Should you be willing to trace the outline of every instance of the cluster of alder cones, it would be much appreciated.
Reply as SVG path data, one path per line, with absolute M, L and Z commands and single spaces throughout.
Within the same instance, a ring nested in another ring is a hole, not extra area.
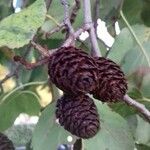
M 95 58 L 90 56 L 86 53 L 80 49 L 73 47 L 62 47 L 51 56 L 48 67 L 48 73 L 52 82 L 60 89 L 65 93 L 57 102 L 56 109 L 56 116 L 59 120 L 60 125 L 73 134 L 81 138 L 87 139 L 93 137 L 97 133 L 100 128 L 100 124 L 99 115 L 96 107 L 92 98 L 87 95 L 88 93 L 93 95 L 93 97 L 103 102 L 115 102 L 123 98 L 127 90 L 127 84 L 123 73 L 118 65 L 112 61 L 103 57 Z

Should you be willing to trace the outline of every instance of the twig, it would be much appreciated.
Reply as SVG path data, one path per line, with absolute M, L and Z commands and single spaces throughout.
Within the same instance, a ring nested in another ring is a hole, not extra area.
M 139 46 L 141 49 L 148 63 L 148 64 L 150 68 L 150 59 L 146 52 L 146 51 L 137 37 L 135 33 L 130 25 L 124 15 L 122 11 L 120 11 L 120 14 L 123 20 L 127 26 L 130 32 Z
M 54 27 L 51 31 L 45 33 L 46 38 L 48 38 L 53 34 L 60 31 L 64 26 L 65 28 L 65 26 L 64 22 L 63 22 L 59 24 L 59 27 L 58 25 L 55 29 Z
M 94 15 L 93 14 L 94 26 L 96 35 L 97 37 L 97 28 L 98 24 L 97 21 L 99 17 L 100 11 L 100 0 L 96 0 L 94 6 L 94 11 L 93 9 Z
M 134 100 L 127 95 L 125 95 L 123 99 L 124 101 L 125 102 L 129 105 L 135 108 L 141 113 L 143 114 L 146 119 L 150 122 L 150 111 L 142 104 Z
M 71 15 L 70 16 L 70 20 L 71 24 L 75 22 L 75 19 L 77 15 L 77 13 L 81 6 L 81 4 L 80 0 L 75 0 L 75 3 L 72 9 Z
M 59 28 L 60 26 L 60 25 L 58 21 L 50 15 L 48 14 L 47 13 L 46 17 L 53 21 Z
M 74 22 L 78 11 L 80 8 L 80 0 L 75 0 L 75 3 L 72 9 L 71 15 L 70 16 L 70 20 L 71 24 Z M 52 30 L 46 33 L 45 32 L 45 37 L 48 38 L 53 34 L 60 31 L 62 28 L 64 31 L 65 27 L 64 29 L 65 26 L 65 23 L 63 22 L 59 24 L 59 27 L 58 25 L 58 21 L 57 23 L 57 27 L 52 29 Z M 66 33 L 66 30 L 65 31 Z
M 15 69 L 14 69 L 9 73 L 1 80 L 0 81 L 0 86 L 2 89 L 3 91 L 2 84 L 8 80 L 9 79 L 13 77 L 19 78 L 18 77 L 18 73 L 21 67 L 21 65 L 17 64 L 16 63 Z M 29 44 L 29 47 L 28 45 L 25 53 L 24 56 L 26 58 L 28 54 L 29 54 L 31 49 L 29 48 L 31 48 Z
M 43 48 L 42 46 L 38 44 L 33 41 L 31 41 L 32 46 L 40 52 L 40 54 L 41 54 L 46 57 L 49 57 L 49 53 L 47 49 Z
M 74 36 L 70 36 L 64 43 L 62 46 L 63 47 L 67 47 L 71 45 L 72 41 L 76 40 L 81 34 L 81 33 L 90 29 L 90 25 L 86 24 L 88 25 L 84 25 L 81 29 L 80 27 L 74 34 Z
M 84 11 L 83 9 L 84 13 L 84 24 L 90 24 L 91 27 L 90 28 L 88 32 L 89 32 L 90 40 L 91 40 L 92 52 L 91 50 L 92 56 L 99 56 L 100 58 L 101 54 L 98 44 L 97 39 L 95 32 L 94 26 L 92 21 L 91 12 L 91 5 L 90 0 L 83 0 L 83 4 L 84 8 L 83 6 Z
M 69 14 L 69 7 L 68 0 L 61 0 L 61 2 L 64 7 L 64 23 L 67 27 L 69 32 L 69 35 L 73 36 L 74 32 L 74 30 L 71 24 Z
M 26 61 L 23 57 L 19 56 L 15 56 L 14 59 L 14 61 L 19 62 L 20 62 L 20 64 L 24 65 L 26 69 L 28 69 L 29 70 L 37 67 L 47 63 L 49 61 L 49 57 L 41 58 L 43 59 L 36 61 L 38 62 L 32 63 L 30 63 Z

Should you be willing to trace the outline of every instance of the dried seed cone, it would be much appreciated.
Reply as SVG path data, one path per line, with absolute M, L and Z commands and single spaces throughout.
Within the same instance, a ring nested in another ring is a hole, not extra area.
M 54 53 L 50 59 L 48 67 L 48 71 L 51 81 L 59 88 L 65 92 L 68 93 L 75 94 L 73 95 L 87 93 L 94 90 L 96 88 L 97 82 L 97 69 L 96 64 L 93 58 L 91 57 L 86 53 L 81 50 L 74 47 L 65 47 L 60 49 Z
M 68 95 L 65 95 L 57 101 L 56 112 L 56 118 L 58 118 L 61 126 L 64 126 L 65 129 L 75 135 L 81 138 L 87 139 L 93 137 L 98 131 L 100 127 L 99 115 L 98 114 L 97 109 L 92 99 L 85 95 L 78 96 L 76 97 L 72 97 Z
M 108 59 L 101 57 L 97 58 L 95 58 L 95 59 L 97 63 L 99 72 L 98 71 L 98 76 L 99 84 L 96 89 L 92 93 L 94 97 L 95 98 L 100 100 L 104 102 L 116 102 L 120 99 L 122 99 L 125 94 L 127 90 L 127 84 L 124 73 L 123 73 L 118 65 L 112 61 Z
M 0 150 L 15 150 L 15 149 L 11 140 L 8 139 L 7 136 L 3 135 L 5 134 L 0 133 Z

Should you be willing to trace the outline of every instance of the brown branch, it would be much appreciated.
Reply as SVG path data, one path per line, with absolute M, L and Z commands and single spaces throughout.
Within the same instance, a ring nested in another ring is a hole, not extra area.
M 15 68 L 14 69 L 9 72 L 11 73 L 9 73 L 1 80 L 0 81 L 0 87 L 2 90 L 3 92 L 3 86 L 1 85 L 9 79 L 13 77 L 19 78 L 18 77 L 18 73 L 21 68 L 21 65 L 20 64 L 16 64 Z M 31 45 L 29 45 L 29 47 L 28 45 L 24 54 L 25 59 L 26 58 L 28 54 L 29 54 L 31 49 Z M 14 65 L 14 64 L 13 63 L 13 65 Z
M 24 66 L 25 66 L 25 68 L 29 70 L 37 67 L 47 63 L 49 61 L 49 57 L 45 57 L 40 60 L 38 60 L 38 61 L 34 63 L 30 63 L 26 61 L 23 57 L 19 56 L 14 56 L 14 61 L 18 62 Z
M 142 114 L 143 114 L 143 115 L 150 123 L 150 112 L 144 105 L 140 103 L 135 100 L 134 100 L 127 95 L 125 95 L 123 99 L 124 102 L 131 106 L 135 108 Z
M 79 10 L 81 6 L 81 4 L 80 0 L 75 0 L 75 3 L 72 9 L 71 15 L 70 16 L 70 20 L 71 24 L 75 22 L 75 19 Z
M 94 25 L 92 21 L 91 12 L 91 5 L 90 0 L 83 0 L 84 18 L 84 24 L 86 24 L 90 25 L 90 29 L 88 30 L 90 38 L 92 50 L 91 51 L 92 56 L 101 56 L 101 53 L 98 45 L 97 38 L 95 32 Z

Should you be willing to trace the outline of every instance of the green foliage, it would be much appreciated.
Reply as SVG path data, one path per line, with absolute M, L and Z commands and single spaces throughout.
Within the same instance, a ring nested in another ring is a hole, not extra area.
M 126 28 L 122 29 L 120 34 L 117 36 L 115 41 L 108 56 L 108 57 L 116 62 L 121 64 L 121 61 L 122 63 L 124 56 L 128 53 L 126 52 L 132 51 L 133 47 L 134 49 L 136 45 L 137 47 L 137 43 L 133 37 L 133 36 L 128 29 L 129 28 Z M 135 25 L 133 26 L 132 27 L 132 28 L 134 31 L 136 35 L 141 43 L 141 44 L 148 43 L 149 43 L 150 33 L 150 28 L 148 28 L 143 25 Z M 140 55 L 142 58 L 144 57 L 142 53 L 142 56 Z M 140 54 L 140 50 L 139 48 L 139 52 Z M 133 56 L 132 57 L 133 59 Z
M 25 9 L 19 13 L 15 14 L 13 14 L 4 19 L 0 22 L 0 47 L 5 46 L 9 47 L 10 48 L 18 48 L 23 46 L 29 43 L 29 42 L 33 37 L 35 34 L 37 30 L 43 23 L 45 19 L 46 11 L 44 0 L 37 0 L 37 1 L 26 9 Z

